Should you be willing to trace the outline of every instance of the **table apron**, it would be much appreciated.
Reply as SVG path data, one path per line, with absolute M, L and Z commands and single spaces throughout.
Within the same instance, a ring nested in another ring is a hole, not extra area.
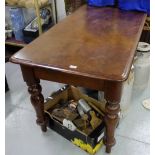
M 34 68 L 34 73 L 36 78 L 50 81 L 58 82 L 67 84 L 77 86 L 81 86 L 87 88 L 98 90 L 104 91 L 104 88 L 105 80 L 96 79 L 89 77 L 82 76 L 73 74 L 65 73 L 64 73 L 60 71 L 51 70 L 39 68 Z

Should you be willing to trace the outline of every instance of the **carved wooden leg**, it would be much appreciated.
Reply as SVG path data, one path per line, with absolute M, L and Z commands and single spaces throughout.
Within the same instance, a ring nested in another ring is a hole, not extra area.
M 27 83 L 28 87 L 28 91 L 31 95 L 30 100 L 31 98 L 31 102 L 36 112 L 37 118 L 36 123 L 41 126 L 42 131 L 45 132 L 46 132 L 47 128 L 46 129 L 46 124 L 44 110 L 44 98 L 42 94 L 41 93 L 42 88 L 41 87 L 39 83 L 34 83 L 36 84 L 29 85 L 29 83 Z
M 27 83 L 28 87 L 28 92 L 30 93 L 31 97 L 30 96 L 31 102 L 36 112 L 37 118 L 36 122 L 37 122 L 38 125 L 40 125 L 43 132 L 46 132 L 47 128 L 45 116 L 44 111 L 44 98 L 42 94 L 41 93 L 42 89 L 40 83 L 39 85 L 40 81 L 40 80 L 35 77 L 33 70 L 33 68 L 26 66 L 21 66 L 22 71 L 24 80 Z
M 105 92 L 105 98 L 107 102 L 106 104 L 105 111 L 106 115 L 105 117 L 106 131 L 104 139 L 104 142 L 106 146 L 106 152 L 109 153 L 111 152 L 111 148 L 115 143 L 115 139 L 114 135 L 115 129 L 117 125 L 119 120 L 118 116 L 119 110 L 120 112 L 120 107 L 119 103 L 121 98 L 122 84 L 121 82 L 108 82 L 106 83 Z

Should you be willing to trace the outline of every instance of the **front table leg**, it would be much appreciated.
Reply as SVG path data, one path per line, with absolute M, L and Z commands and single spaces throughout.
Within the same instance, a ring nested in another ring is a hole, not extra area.
M 31 102 L 36 112 L 37 119 L 36 122 L 39 126 L 40 125 L 43 132 L 46 132 L 47 128 L 45 116 L 44 111 L 44 98 L 41 92 L 42 90 L 40 83 L 40 80 L 35 77 L 33 70 L 31 67 L 23 66 L 21 66 L 22 71 L 24 80 L 28 86 L 28 92 L 29 92 L 31 96 L 30 97 Z
M 46 132 L 47 128 L 46 127 L 46 123 L 44 113 L 44 98 L 42 94 L 41 93 L 41 89 L 42 91 L 41 85 L 38 83 L 34 83 L 36 84 L 29 85 L 29 83 L 27 83 L 28 87 L 28 91 L 31 95 L 30 100 L 31 98 L 31 102 L 36 112 L 37 118 L 36 123 L 41 126 L 42 131 L 45 132 Z
M 108 82 L 106 83 L 105 92 L 105 98 L 107 102 L 106 104 L 105 111 L 106 115 L 105 116 L 106 132 L 105 135 L 104 140 L 106 147 L 106 152 L 109 153 L 111 152 L 111 148 L 115 143 L 115 139 L 114 135 L 115 129 L 117 125 L 119 120 L 118 115 L 118 114 L 120 110 L 120 104 L 119 104 L 121 97 L 122 87 L 122 83 L 120 82 Z

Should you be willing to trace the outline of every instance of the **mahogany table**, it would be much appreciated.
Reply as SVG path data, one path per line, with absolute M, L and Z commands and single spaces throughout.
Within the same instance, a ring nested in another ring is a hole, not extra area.
M 136 49 L 143 27 L 146 17 L 146 13 L 122 11 L 116 8 L 109 8 L 111 7 L 101 8 L 89 7 L 84 5 L 72 14 L 59 23 L 28 45 L 23 48 L 10 59 L 12 63 L 20 64 L 24 80 L 28 86 L 28 90 L 31 95 L 31 102 L 35 109 L 37 117 L 37 122 L 41 127 L 42 131 L 46 131 L 46 122 L 44 112 L 44 98 L 41 92 L 41 86 L 39 83 L 40 79 L 58 82 L 100 90 L 105 92 L 105 98 L 107 102 L 105 107 L 106 115 L 104 120 L 106 125 L 106 131 L 104 139 L 106 147 L 106 152 L 111 152 L 111 148 L 115 143 L 114 133 L 118 120 L 118 113 L 121 109 L 119 104 L 121 97 L 122 84 L 128 77 L 134 56 Z

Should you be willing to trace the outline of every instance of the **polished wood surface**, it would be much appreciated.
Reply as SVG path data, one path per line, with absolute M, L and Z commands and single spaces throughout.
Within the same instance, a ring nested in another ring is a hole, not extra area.
M 11 61 L 15 63 L 23 64 L 31 66 L 38 66 L 42 68 L 46 68 L 80 76 L 89 77 L 93 77 L 91 78 L 106 80 L 123 81 L 127 79 L 135 52 L 137 44 L 141 34 L 145 20 L 146 16 L 144 13 L 123 11 L 116 8 L 99 8 L 89 7 L 84 5 L 72 14 L 58 24 L 42 35 L 30 44 L 25 47 L 12 57 Z M 73 67 L 72 69 L 71 64 Z

